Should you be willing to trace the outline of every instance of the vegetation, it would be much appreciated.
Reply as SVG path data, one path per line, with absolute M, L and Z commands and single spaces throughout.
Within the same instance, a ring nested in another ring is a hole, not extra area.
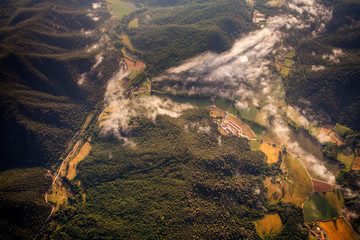
M 303 166 L 300 161 L 290 154 L 284 154 L 283 161 L 283 165 L 289 172 L 289 182 L 288 180 L 289 187 L 289 191 L 291 195 L 291 196 L 296 197 L 303 198 L 303 199 L 307 198 L 313 190 L 313 186 L 310 178 L 306 170 Z
M 107 0 L 109 9 L 116 17 L 120 19 L 124 16 L 127 15 L 136 9 L 136 7 L 131 1 L 113 0 Z
M 164 1 L 137 1 L 146 6 L 139 14 L 135 14 L 139 22 L 139 28 L 131 28 L 127 29 L 132 42 L 136 48 L 142 52 L 143 58 L 147 64 L 147 71 L 152 75 L 156 75 L 169 68 L 178 64 L 182 61 L 203 52 L 210 50 L 219 52 L 228 49 L 236 38 L 242 33 L 247 32 L 255 28 L 251 21 L 251 11 L 246 5 L 245 1 L 202 1 L 199 0 L 195 1 L 178 1 L 174 2 Z
M 257 231 L 259 235 L 259 236 L 263 238 L 266 235 L 276 233 L 280 231 L 281 231 L 282 225 L 281 219 L 279 215 L 277 214 L 268 214 L 263 218 L 254 222 L 255 226 L 255 228 Z
M 44 221 L 51 211 L 51 206 L 45 203 L 43 194 L 47 189 L 52 180 L 48 175 L 46 178 L 46 171 L 42 168 L 29 168 L 25 169 L 17 169 L 0 172 L 0 239 L 33 239 L 35 235 L 40 229 Z
M 333 218 L 338 216 L 338 215 L 337 211 L 333 208 L 325 198 L 318 193 L 314 193 L 304 204 L 304 209 L 305 221 L 307 222 L 311 222 L 317 220 L 328 220 L 333 219 Z
M 346 239 L 353 240 L 358 239 L 357 235 L 356 234 L 348 225 L 346 221 L 342 218 L 338 218 L 338 219 L 331 221 L 323 222 L 319 222 L 319 226 L 326 231 L 326 232 L 330 239 Z
M 344 170 L 341 170 L 336 179 L 339 184 L 345 189 L 349 189 L 351 194 L 345 194 L 344 202 L 347 209 L 347 210 L 357 212 L 360 206 L 359 192 L 360 192 L 359 180 L 360 178 L 360 171 L 348 170 L 342 169 Z M 351 220 L 350 222 L 354 229 L 359 233 L 360 229 L 360 217 L 358 216 L 354 216 Z
M 360 87 L 358 79 L 360 75 L 359 34 L 359 27 L 355 22 L 359 20 L 359 15 L 360 3 L 357 1 L 337 0 L 337 1 L 324 0 L 323 3 L 334 9 L 333 16 L 325 31 L 316 38 L 312 40 L 292 37 L 289 41 L 293 46 L 297 46 L 297 54 L 299 58 L 290 74 L 285 80 L 285 86 L 287 101 L 296 105 L 302 105 L 298 100 L 302 98 L 311 102 L 312 107 L 325 112 L 331 117 L 333 121 L 349 127 L 355 130 L 359 130 L 360 122 Z M 344 55 L 340 57 L 338 62 L 326 60 L 321 56 L 333 54 L 333 49 L 341 49 Z M 312 70 L 312 65 L 317 66 L 323 66 L 326 68 L 317 72 Z
M 155 123 L 149 120 L 137 118 L 133 120 L 133 126 L 127 137 L 136 144 L 136 150 L 108 137 L 96 139 L 89 156 L 82 161 L 79 167 L 80 171 L 76 178 L 81 181 L 86 190 L 86 202 L 76 201 L 70 206 L 62 209 L 57 213 L 45 232 L 53 239 L 120 238 L 164 238 L 169 239 L 180 238 L 184 239 L 201 238 L 258 238 L 255 228 L 252 221 L 264 216 L 263 206 L 267 206 L 262 178 L 272 172 L 260 153 L 251 151 L 246 139 L 234 137 L 222 137 L 222 146 L 219 146 L 216 133 L 217 127 L 212 121 L 207 110 L 203 109 L 187 110 L 179 120 L 164 116 L 159 116 Z M 292 221 L 301 222 L 302 215 L 301 210 L 291 205 L 281 203 L 275 206 L 269 206 L 273 211 L 277 211 L 281 217 L 284 227 L 278 234 L 282 236 L 289 234 L 302 237 L 304 233 L 299 229 L 292 228 Z M 199 133 L 194 129 L 188 132 L 183 131 L 183 125 L 194 126 L 194 122 L 211 127 L 211 134 Z

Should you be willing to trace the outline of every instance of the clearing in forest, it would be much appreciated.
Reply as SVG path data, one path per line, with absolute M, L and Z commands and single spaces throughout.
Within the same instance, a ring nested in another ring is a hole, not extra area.
M 136 9 L 136 7 L 133 3 L 129 1 L 115 0 L 107 0 L 108 4 L 108 9 L 119 19 L 120 19 L 125 15 L 127 15 Z
M 333 131 L 343 137 L 349 132 L 351 131 L 351 129 L 341 125 L 337 123 L 336 122 L 335 128 L 334 126 Z
M 71 160 L 68 167 L 68 172 L 67 177 L 70 181 L 71 180 L 76 176 L 76 167 L 89 153 L 91 149 L 91 143 L 90 145 L 91 139 L 91 137 L 90 137 L 87 142 L 83 145 L 79 152 L 74 159 Z
M 271 164 L 274 163 L 278 162 L 279 160 L 280 155 L 282 152 L 281 148 L 280 148 L 269 143 L 265 143 L 263 142 L 260 147 L 260 150 L 265 153 L 265 154 L 267 157 L 267 163 Z
M 139 20 L 140 19 L 136 18 L 134 19 L 133 19 L 129 22 L 128 27 L 129 28 L 138 28 L 139 26 Z
M 134 49 L 127 34 L 123 33 L 120 35 L 120 37 L 121 39 L 124 44 L 128 47 L 133 50 Z
M 248 143 L 252 151 L 260 150 L 261 143 L 260 142 L 256 140 L 251 140 L 253 141 L 249 141 Z
M 305 199 L 293 197 L 289 194 L 288 188 L 288 184 L 286 181 L 282 180 L 278 183 L 273 183 L 271 182 L 271 178 L 266 178 L 264 182 L 264 185 L 267 189 L 267 200 L 268 200 L 270 204 L 274 204 L 280 201 L 281 200 L 285 202 L 290 202 L 296 204 L 297 206 L 301 206 L 301 205 L 305 200 Z
M 356 233 L 349 226 L 346 221 L 342 218 L 339 218 L 335 220 L 337 221 L 319 222 L 318 225 L 326 232 L 330 239 L 343 240 L 353 240 L 358 239 Z
M 280 217 L 276 212 L 275 214 L 273 214 L 265 215 L 265 217 L 254 222 L 256 231 L 257 231 L 258 235 L 262 238 L 266 235 L 271 234 L 273 234 L 281 231 L 283 225 Z
M 351 169 L 354 170 L 360 170 L 360 157 L 356 157 L 353 162 Z
M 352 153 L 348 155 L 346 155 L 342 152 L 338 154 L 337 159 L 339 161 L 343 162 L 348 170 L 349 168 L 350 170 L 353 160 L 355 159 L 355 155 L 356 154 Z

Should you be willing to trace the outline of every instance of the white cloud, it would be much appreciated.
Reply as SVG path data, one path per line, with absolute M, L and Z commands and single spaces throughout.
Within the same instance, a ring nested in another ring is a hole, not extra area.
M 97 9 L 101 7 L 102 3 L 100 2 L 96 3 L 92 3 L 92 7 L 93 9 Z

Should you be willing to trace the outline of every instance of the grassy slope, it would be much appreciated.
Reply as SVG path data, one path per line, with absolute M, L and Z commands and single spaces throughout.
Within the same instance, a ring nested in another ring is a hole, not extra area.
M 304 210 L 305 220 L 306 222 L 310 222 L 316 220 L 329 220 L 333 218 L 338 216 L 338 215 L 337 211 L 333 208 L 325 198 L 318 193 L 314 193 L 304 204 Z

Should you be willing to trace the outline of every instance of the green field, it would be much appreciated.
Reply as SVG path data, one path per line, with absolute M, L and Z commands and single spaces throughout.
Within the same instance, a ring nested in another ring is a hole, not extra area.
M 171 97 L 172 101 L 179 103 L 188 103 L 195 106 L 200 107 L 206 107 L 212 105 L 211 101 L 209 98 L 201 97 L 191 97 L 179 96 Z
M 216 104 L 215 104 L 217 108 L 221 109 L 225 111 L 227 111 L 231 105 L 231 101 L 230 101 L 226 99 L 217 98 L 216 100 Z
M 240 112 L 241 116 L 251 121 L 254 121 L 256 117 L 257 113 L 258 115 L 258 111 L 257 109 L 253 107 L 249 107 L 249 109 L 244 109 L 240 110 Z
M 351 165 L 355 157 L 354 153 L 352 153 L 348 155 L 346 155 L 342 152 L 337 155 L 337 160 L 343 162 L 345 164 L 346 168 L 350 169 L 351 167 Z
M 295 57 L 296 53 L 295 55 L 295 51 L 290 51 L 286 56 L 286 57 L 291 59 Z
M 111 12 L 119 19 L 135 10 L 136 8 L 134 4 L 130 2 L 127 2 L 119 0 L 107 0 L 108 4 L 109 3 L 108 7 Z
M 289 172 L 289 191 L 292 197 L 306 198 L 313 191 L 313 187 L 312 182 L 305 169 L 299 160 L 289 154 L 286 154 L 283 160 L 283 165 Z
M 337 123 L 336 122 L 335 128 L 334 126 L 333 131 L 339 134 L 339 135 L 344 137 L 350 130 L 351 132 L 351 129 L 341 125 Z
M 283 64 L 284 67 L 292 68 L 291 67 L 293 63 L 293 60 L 291 59 L 286 59 Z
M 281 71 L 280 74 L 285 77 L 289 74 L 290 70 L 290 68 L 283 66 Z
M 317 220 L 329 220 L 333 218 L 338 216 L 337 212 L 330 204 L 325 198 L 318 193 L 314 193 L 304 204 L 304 211 L 305 221 L 307 222 L 311 222 Z
M 128 25 L 129 28 L 138 28 L 139 26 L 139 20 L 140 19 L 136 18 L 132 20 L 131 20 Z
M 253 140 L 251 141 L 249 141 L 249 145 L 252 151 L 260 150 L 260 145 L 261 145 L 259 141 Z

